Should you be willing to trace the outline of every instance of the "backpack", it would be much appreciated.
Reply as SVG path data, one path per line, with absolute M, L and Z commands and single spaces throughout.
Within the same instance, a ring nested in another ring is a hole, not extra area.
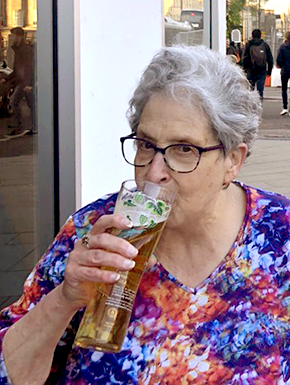
M 252 44 L 250 48 L 250 56 L 253 67 L 257 68 L 262 67 L 260 68 L 266 67 L 266 63 L 267 59 L 266 50 L 264 43 L 263 42 L 259 45 L 256 45 Z

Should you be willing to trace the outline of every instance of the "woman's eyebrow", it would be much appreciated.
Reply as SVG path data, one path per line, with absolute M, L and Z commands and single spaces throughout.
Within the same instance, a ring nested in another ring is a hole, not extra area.
M 142 130 L 138 130 L 136 133 L 137 138 L 138 137 L 142 137 L 140 138 L 151 141 L 155 141 L 155 139 L 146 133 L 145 134 Z
M 195 140 L 192 138 L 185 137 L 181 138 L 176 138 L 178 137 L 171 139 L 168 142 L 171 144 L 185 144 L 202 147 L 202 143 L 199 142 L 201 141 Z M 137 138 L 150 141 L 150 142 L 155 143 L 157 142 L 157 140 L 150 136 L 142 132 L 136 134 Z
M 203 147 L 203 145 L 200 140 L 191 137 L 187 135 L 188 136 L 180 136 L 172 137 L 174 138 L 168 140 L 169 143 L 174 144 L 188 144 L 196 146 Z M 156 138 L 152 137 L 149 133 L 144 132 L 142 129 L 138 129 L 136 133 L 136 136 L 141 139 L 147 140 L 153 143 L 157 143 L 157 142 Z

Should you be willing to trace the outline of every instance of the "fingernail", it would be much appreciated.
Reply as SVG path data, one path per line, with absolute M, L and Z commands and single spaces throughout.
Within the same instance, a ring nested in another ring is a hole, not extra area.
M 132 269 L 135 265 L 135 261 L 129 260 L 128 259 L 123 262 L 123 267 L 127 269 Z
M 121 222 L 123 223 L 121 224 L 130 228 L 133 227 L 133 223 L 130 219 L 126 218 L 123 218 Z
M 116 273 L 117 272 L 112 272 L 110 275 L 110 279 L 113 281 L 118 281 L 120 278 L 120 274 Z
M 138 248 L 137 250 L 134 246 L 130 245 L 128 248 L 127 253 L 128 251 L 128 255 L 133 257 L 137 255 L 138 253 Z

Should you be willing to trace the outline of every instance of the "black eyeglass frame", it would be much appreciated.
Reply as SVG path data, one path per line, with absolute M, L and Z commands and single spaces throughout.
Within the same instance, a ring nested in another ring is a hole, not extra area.
M 224 152 L 224 145 L 222 144 L 217 145 L 208 147 L 202 147 L 186 143 L 182 143 L 174 144 L 168 146 L 164 148 L 159 148 L 149 141 L 144 139 L 136 138 L 136 133 L 132 133 L 132 134 L 120 138 L 122 153 L 123 157 L 127 163 L 135 167 L 144 167 L 150 164 L 153 160 L 156 154 L 156 153 L 160 152 L 163 156 L 163 158 L 167 166 L 171 170 L 175 172 L 182 173 L 189 173 L 195 171 L 198 166 L 200 162 L 201 157 L 203 153 L 219 149 L 223 149 Z M 198 150 L 199 154 L 198 160 L 196 165 L 192 170 L 188 171 L 178 171 L 173 169 L 168 163 L 168 162 L 165 157 L 165 153 L 168 148 L 173 147 L 179 145 L 177 146 L 182 146 L 192 147 Z M 124 148 L 124 143 L 126 139 L 134 139 L 148 143 L 150 143 L 155 152 L 155 153 L 150 162 L 144 165 L 136 165 L 133 163 L 129 162 L 126 158 Z

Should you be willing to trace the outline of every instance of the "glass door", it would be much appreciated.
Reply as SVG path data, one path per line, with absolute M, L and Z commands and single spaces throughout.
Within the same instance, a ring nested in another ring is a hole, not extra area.
M 75 175 L 75 73 L 74 64 L 77 60 L 75 52 L 75 15 L 79 14 L 72 0 L 48 0 L 44 1 L 30 0 L 0 0 L 0 309 L 17 299 L 22 292 L 23 283 L 29 273 L 51 242 L 61 226 L 67 218 L 76 208 L 75 195 L 76 186 Z
M 38 237 L 36 216 L 37 208 L 37 142 L 38 130 L 36 122 L 36 107 L 37 103 L 36 92 L 36 58 L 37 4 L 36 0 L 0 0 L 0 309 L 12 302 L 21 292 L 23 282 L 38 258 Z

